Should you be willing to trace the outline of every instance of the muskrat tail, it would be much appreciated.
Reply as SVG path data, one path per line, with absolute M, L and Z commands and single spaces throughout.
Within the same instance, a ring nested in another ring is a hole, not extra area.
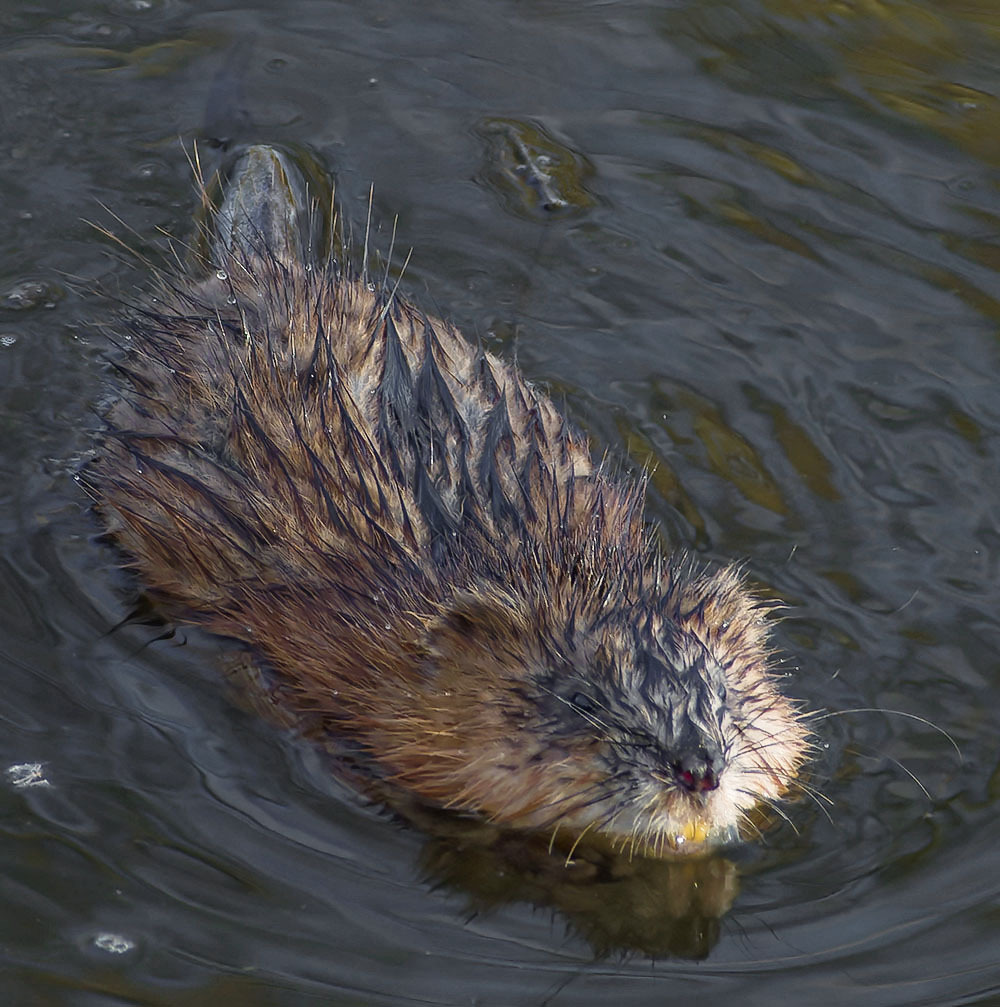
M 286 268 L 308 261 L 308 237 L 312 224 L 311 204 L 302 174 L 289 157 L 275 147 L 258 145 L 247 148 L 235 165 L 221 203 L 211 216 L 213 227 L 212 257 L 218 264 L 234 258 L 250 263 L 264 255 Z

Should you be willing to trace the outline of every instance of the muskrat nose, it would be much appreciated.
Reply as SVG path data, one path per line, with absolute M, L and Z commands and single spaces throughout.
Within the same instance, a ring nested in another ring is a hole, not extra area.
M 681 787 L 693 794 L 698 794 L 713 790 L 718 787 L 718 778 L 711 759 L 706 752 L 700 751 L 681 758 L 672 763 L 672 768 L 676 778 Z

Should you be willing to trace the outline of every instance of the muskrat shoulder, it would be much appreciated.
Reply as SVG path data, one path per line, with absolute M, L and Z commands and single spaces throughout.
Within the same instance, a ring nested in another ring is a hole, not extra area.
M 516 370 L 398 296 L 395 289 L 312 253 L 301 177 L 288 157 L 267 146 L 245 152 L 211 221 L 215 239 L 203 275 L 165 274 L 154 295 L 124 320 L 129 387 L 112 411 L 104 449 L 87 474 L 102 516 L 151 594 L 174 614 L 249 645 L 273 674 L 280 701 L 365 774 L 425 801 L 515 827 L 597 833 L 654 852 L 702 848 L 732 839 L 752 808 L 777 800 L 797 776 L 809 742 L 801 717 L 778 689 L 769 663 L 766 611 L 733 569 L 699 574 L 685 561 L 661 555 L 643 522 L 643 483 L 613 478 L 592 460 L 585 439 Z

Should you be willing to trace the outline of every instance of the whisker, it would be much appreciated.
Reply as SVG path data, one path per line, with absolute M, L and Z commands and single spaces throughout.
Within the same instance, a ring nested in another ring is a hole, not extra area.
M 815 711 L 810 718 L 818 721 L 851 714 L 866 713 L 876 713 L 897 716 L 916 721 L 928 727 L 942 735 L 951 744 L 961 762 L 965 761 L 959 746 L 951 734 L 947 731 L 928 719 L 906 711 L 883 708 L 854 708 L 836 711 Z
M 595 823 L 591 822 L 581 831 L 571 846 L 565 858 L 565 866 L 569 867 L 572 862 L 575 851 L 586 834 L 594 825 Z
M 768 808 L 776 815 L 785 821 L 792 829 L 796 835 L 801 835 L 799 830 L 787 813 L 785 813 L 778 802 L 766 797 L 758 797 L 757 800 Z
M 892 763 L 909 777 L 920 790 L 928 801 L 932 801 L 933 797 L 929 791 L 914 773 L 910 770 L 899 760 L 885 753 L 870 754 L 854 749 L 855 754 L 863 758 L 867 758 L 875 760 L 882 758 L 886 759 Z

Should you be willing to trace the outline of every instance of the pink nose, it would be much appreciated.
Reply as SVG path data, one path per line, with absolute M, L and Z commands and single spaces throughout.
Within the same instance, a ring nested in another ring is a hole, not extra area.
M 674 764 L 673 768 L 678 782 L 683 788 L 692 793 L 701 793 L 718 788 L 718 778 L 709 761 L 695 760 L 682 761 Z

